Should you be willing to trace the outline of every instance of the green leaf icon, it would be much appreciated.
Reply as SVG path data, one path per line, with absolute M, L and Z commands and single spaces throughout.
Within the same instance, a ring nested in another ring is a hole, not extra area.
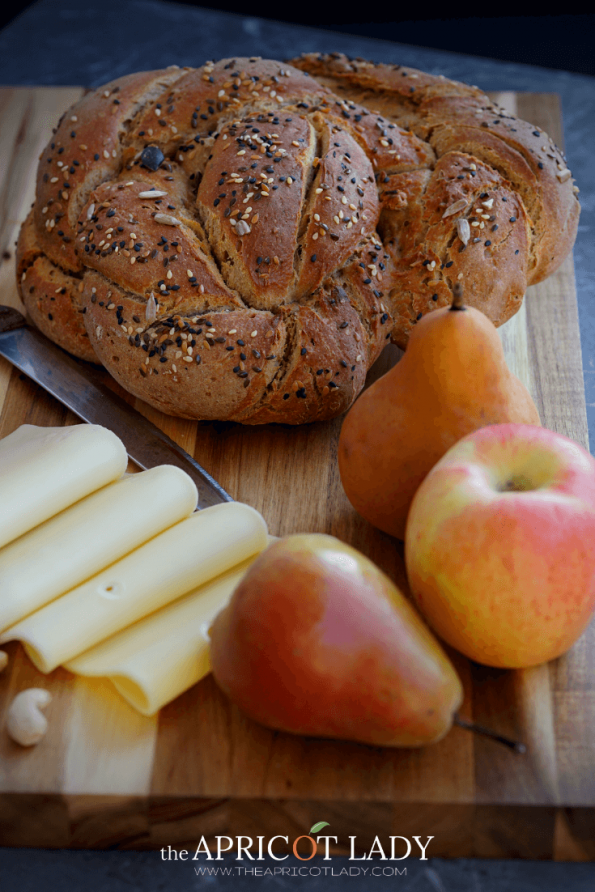
M 325 827 L 330 826 L 328 822 L 321 821 L 321 822 L 316 823 L 312 826 L 310 830 L 310 834 L 314 834 L 317 833 Z

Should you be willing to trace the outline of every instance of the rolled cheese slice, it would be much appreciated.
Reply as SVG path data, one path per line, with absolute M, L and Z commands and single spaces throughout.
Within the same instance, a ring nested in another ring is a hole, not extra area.
M 0 548 L 91 493 L 121 477 L 127 467 L 127 455 L 124 446 L 117 436 L 107 429 L 97 425 L 81 424 L 67 427 L 51 428 L 23 425 L 0 442 Z
M 158 534 L 191 514 L 196 507 L 198 496 L 196 486 L 189 476 L 176 467 L 165 465 L 126 477 L 95 492 L 30 531 L 0 550 L 0 631 L 4 630 L 96 574 Z
M 209 650 L 209 629 L 216 616 L 228 602 L 233 592 L 257 555 L 253 557 L 146 618 L 125 629 L 65 664 L 67 669 L 79 675 L 108 677 L 125 699 L 142 714 L 151 715 L 196 683 L 210 671 Z
M 170 528 L 94 577 L 10 628 L 0 635 L 0 642 L 20 638 L 32 662 L 43 672 L 48 672 L 119 631 L 233 567 L 262 550 L 267 542 L 266 522 L 256 510 L 242 503 L 230 502 L 204 509 Z

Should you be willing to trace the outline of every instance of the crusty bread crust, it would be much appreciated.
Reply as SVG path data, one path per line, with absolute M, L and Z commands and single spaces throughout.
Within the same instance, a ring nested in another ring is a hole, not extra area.
M 506 113 L 477 88 L 399 65 L 376 64 L 335 54 L 305 54 L 291 63 L 297 67 L 309 72 L 328 88 L 352 101 L 364 102 L 368 108 L 409 129 L 432 147 L 438 157 L 452 151 L 461 151 L 480 159 L 500 173 L 521 196 L 531 223 L 532 233 L 528 271 L 528 284 L 539 282 L 554 272 L 572 248 L 576 235 L 580 208 L 575 187 L 564 155 L 545 132 L 531 124 Z
M 496 109 L 478 89 L 410 70 L 333 56 L 305 55 L 291 65 L 263 59 L 229 59 L 194 69 L 170 69 L 127 76 L 86 95 L 64 115 L 39 163 L 36 201 L 18 239 L 19 291 L 33 321 L 47 335 L 76 356 L 102 363 L 125 388 L 166 413 L 192 418 L 295 424 L 331 418 L 347 410 L 364 385 L 366 373 L 390 337 L 404 348 L 411 328 L 425 312 L 451 301 L 454 285 L 462 281 L 467 302 L 482 309 L 497 326 L 518 310 L 527 284 L 548 275 L 570 250 L 576 231 L 579 204 L 562 157 L 546 135 Z

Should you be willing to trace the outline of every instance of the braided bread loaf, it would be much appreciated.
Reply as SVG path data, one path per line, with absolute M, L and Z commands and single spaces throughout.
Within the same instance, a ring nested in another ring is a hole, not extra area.
M 453 285 L 463 278 L 467 303 L 480 307 L 498 326 L 519 309 L 526 286 L 553 272 L 572 246 L 580 208 L 562 156 L 545 134 L 495 108 L 479 90 L 409 69 L 351 61 L 335 56 L 305 56 L 290 65 L 255 58 L 226 60 L 197 69 L 170 69 L 126 76 L 86 95 L 64 115 L 40 160 L 35 204 L 20 233 L 17 258 L 19 291 L 33 321 L 46 335 L 77 356 L 103 364 L 124 388 L 167 413 L 198 419 L 225 419 L 253 424 L 271 422 L 299 423 L 331 418 L 346 410 L 364 385 L 366 373 L 390 337 L 402 347 L 420 314 L 451 301 Z

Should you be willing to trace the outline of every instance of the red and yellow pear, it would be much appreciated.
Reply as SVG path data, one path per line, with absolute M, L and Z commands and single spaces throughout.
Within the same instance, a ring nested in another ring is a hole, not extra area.
M 418 746 L 438 740 L 448 732 L 462 697 L 461 682 L 444 652 L 413 608 L 386 575 L 362 554 L 329 535 L 305 534 L 280 539 L 259 556 L 236 589 L 228 606 L 217 617 L 211 629 L 211 666 L 218 685 L 243 712 L 265 726 L 296 734 L 352 740 L 379 746 Z

